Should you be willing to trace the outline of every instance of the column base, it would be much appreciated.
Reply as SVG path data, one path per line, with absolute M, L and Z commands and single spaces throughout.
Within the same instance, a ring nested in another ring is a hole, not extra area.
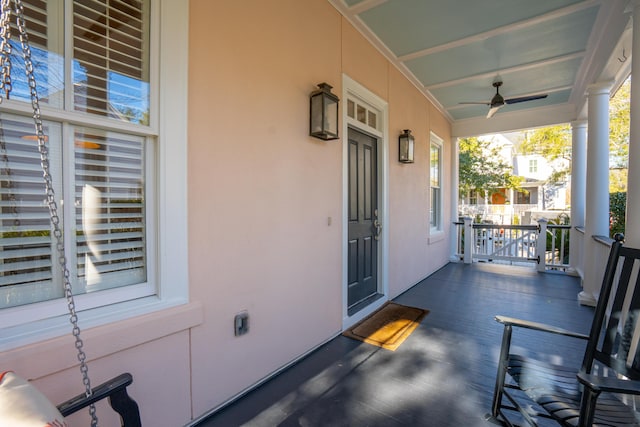
M 581 291 L 578 295 L 578 301 L 580 305 L 595 307 L 597 303 L 597 300 L 592 296 L 594 295 L 589 294 L 584 291 Z
M 565 274 L 575 277 L 581 277 L 578 271 L 573 267 L 570 267 L 565 270 Z

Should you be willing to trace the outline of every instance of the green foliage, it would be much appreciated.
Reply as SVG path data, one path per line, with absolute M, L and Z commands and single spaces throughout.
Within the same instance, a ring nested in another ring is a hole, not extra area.
M 618 90 L 614 97 L 610 101 L 609 109 L 610 123 L 609 142 L 610 140 L 610 167 L 613 169 L 626 169 L 628 161 L 629 135 L 630 115 L 630 79 L 628 79 Z
M 540 154 L 548 160 L 565 159 L 570 160 L 572 136 L 569 125 L 559 125 L 550 127 L 536 129 L 526 132 L 525 138 L 519 146 L 520 151 L 524 154 Z
M 514 176 L 512 166 L 504 161 L 499 154 L 499 148 L 491 146 L 490 142 L 480 140 L 475 137 L 460 139 L 459 146 L 459 191 L 461 195 L 466 194 L 472 190 L 476 190 L 482 195 L 495 193 L 499 188 L 511 188 L 518 189 L 521 185 L 522 181 L 522 177 Z
M 0 238 L 4 239 L 13 238 L 36 237 L 49 237 L 51 231 L 47 230 L 38 231 L 32 230 L 30 231 L 7 231 L 0 234 Z
M 625 167 L 624 169 L 609 169 L 609 192 L 612 193 L 622 192 L 626 192 L 627 189 L 628 171 Z
M 550 252 L 554 245 L 558 256 L 564 264 L 568 264 L 569 262 L 570 229 L 564 228 L 547 228 L 546 250 Z M 548 225 L 570 225 L 570 219 L 569 215 L 562 213 L 556 218 L 548 220 Z
M 614 193 L 610 193 L 609 199 L 610 201 L 610 237 L 613 237 L 617 233 L 624 233 L 625 229 L 626 194 L 626 192 L 616 192 Z

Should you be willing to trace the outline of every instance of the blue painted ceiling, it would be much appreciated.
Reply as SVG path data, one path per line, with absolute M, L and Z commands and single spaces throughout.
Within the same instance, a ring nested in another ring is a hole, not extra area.
M 630 56 L 629 15 L 625 9 L 627 0 L 328 0 L 342 14 L 434 103 L 462 133 L 507 130 L 511 123 L 515 126 L 552 124 L 554 120 L 565 121 L 579 119 L 584 110 L 585 94 L 589 85 L 603 79 L 615 80 L 614 86 L 626 78 L 630 71 L 630 61 L 618 61 L 625 49 L 626 58 Z M 499 92 L 506 98 L 545 94 L 548 98 L 503 106 L 493 118 L 486 118 L 490 106 L 461 104 L 461 102 L 489 102 L 496 93 L 492 83 L 497 80 L 504 82 Z M 493 119 L 496 124 L 486 124 Z

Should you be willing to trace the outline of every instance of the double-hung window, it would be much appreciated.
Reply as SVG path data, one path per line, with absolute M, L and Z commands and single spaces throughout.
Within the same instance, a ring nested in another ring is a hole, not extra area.
M 161 110 L 153 101 L 159 99 L 161 64 L 158 58 L 161 22 L 169 22 L 169 18 L 161 19 L 159 11 L 165 0 L 32 0 L 24 2 L 24 11 L 52 178 L 64 244 L 64 255 L 79 310 L 88 310 L 159 295 L 160 291 L 157 277 L 158 251 L 158 182 L 160 158 L 168 147 L 158 148 L 163 136 L 157 117 Z M 0 318 L 2 326 L 12 326 L 62 315 L 65 309 L 62 271 L 45 196 L 45 188 L 32 115 L 30 95 L 17 28 L 12 25 L 11 94 L 0 106 Z
M 430 229 L 432 233 L 435 232 L 442 231 L 442 218 L 443 214 L 442 209 L 442 140 L 434 134 L 431 134 L 430 149 L 430 216 Z

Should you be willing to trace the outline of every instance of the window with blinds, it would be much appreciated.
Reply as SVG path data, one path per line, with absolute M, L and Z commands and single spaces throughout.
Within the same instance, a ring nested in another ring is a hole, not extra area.
M 24 10 L 40 102 L 59 111 L 44 119 L 44 129 L 64 243 L 65 255 L 75 295 L 105 290 L 126 289 L 123 300 L 155 294 L 155 289 L 148 281 L 150 243 L 149 214 L 153 215 L 146 203 L 150 177 L 154 178 L 155 137 L 149 131 L 149 54 L 150 0 L 29 0 Z M 47 204 L 38 144 L 32 116 L 6 102 L 0 112 L 0 309 L 63 298 L 62 273 Z M 17 28 L 12 27 L 12 91 L 9 99 L 30 102 Z M 72 25 L 64 24 L 64 6 L 72 8 Z M 61 54 L 65 45 L 72 45 L 67 62 Z M 130 132 L 131 124 L 138 125 L 134 133 Z
M 430 207 L 430 225 L 431 229 L 440 229 L 441 227 L 442 210 L 441 205 L 441 147 L 439 144 L 432 142 L 430 146 L 430 194 L 431 198 Z
M 148 125 L 149 90 L 148 49 L 148 25 L 144 23 L 148 20 L 147 2 L 136 0 L 75 0 L 73 8 L 73 32 L 74 60 L 73 69 L 74 107 L 76 111 L 85 111 L 90 113 Z

